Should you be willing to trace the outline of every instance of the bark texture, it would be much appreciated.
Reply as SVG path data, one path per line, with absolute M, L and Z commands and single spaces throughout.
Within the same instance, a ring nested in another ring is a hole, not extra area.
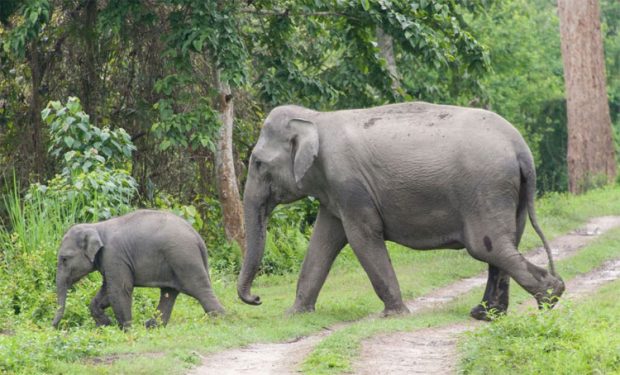
M 234 102 L 230 87 L 227 83 L 221 81 L 219 74 L 216 74 L 216 80 L 219 91 L 219 99 L 221 126 L 217 143 L 216 160 L 216 174 L 219 199 L 222 208 L 225 231 L 226 236 L 229 241 L 236 241 L 240 247 L 243 255 L 245 258 L 245 233 L 243 217 L 243 206 L 240 197 L 235 170 L 232 139 L 233 135 L 234 107 Z
M 385 33 L 384 30 L 377 26 L 376 31 L 377 42 L 381 57 L 385 60 L 387 64 L 387 68 L 392 80 L 391 87 L 395 95 L 400 95 L 399 93 L 401 86 L 400 81 L 400 77 L 396 63 L 393 46 L 393 39 L 390 35 Z
M 616 167 L 608 100 L 606 89 L 604 57 L 600 19 L 600 9 L 598 0 L 558 0 L 558 8 L 567 102 L 568 132 L 568 148 L 567 155 L 569 178 L 569 191 L 578 194 L 597 186 L 614 181 L 616 174 Z

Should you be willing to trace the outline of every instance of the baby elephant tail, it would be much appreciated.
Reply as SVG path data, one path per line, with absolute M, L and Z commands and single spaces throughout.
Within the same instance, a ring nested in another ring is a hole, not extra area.
M 542 241 L 548 258 L 549 270 L 554 277 L 558 277 L 555 267 L 550 247 L 537 221 L 534 203 L 536 191 L 536 174 L 531 155 L 530 153 L 525 154 L 521 153 L 518 157 L 520 168 L 522 183 L 525 187 L 527 209 L 531 223 L 535 231 Z

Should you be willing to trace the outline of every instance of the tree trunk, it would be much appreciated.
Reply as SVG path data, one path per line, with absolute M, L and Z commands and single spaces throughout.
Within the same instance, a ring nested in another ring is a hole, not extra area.
M 31 93 L 29 113 L 31 130 L 30 136 L 31 142 L 31 150 L 33 157 L 32 159 L 33 167 L 38 179 L 45 178 L 45 165 L 46 155 L 44 146 L 44 142 L 42 134 L 42 124 L 41 111 L 42 109 L 41 88 L 44 72 L 43 60 L 39 46 L 38 37 L 31 40 L 28 61 L 31 72 Z
M 386 61 L 387 65 L 388 72 L 390 73 L 392 84 L 391 82 L 391 87 L 393 92 L 396 97 L 400 97 L 401 84 L 400 83 L 400 77 L 396 63 L 394 54 L 393 45 L 393 39 L 390 35 L 385 33 L 380 27 L 376 27 L 376 35 L 378 47 L 380 51 L 381 57 Z
M 81 102 L 85 112 L 90 116 L 90 122 L 95 125 L 97 124 L 96 110 L 97 98 L 97 90 L 96 53 L 97 33 L 96 29 L 97 13 L 97 0 L 88 0 L 85 7 L 84 14 L 84 18 L 82 26 L 82 36 L 84 44 L 84 54 L 80 58 L 82 71 L 81 84 Z
M 616 167 L 608 100 L 606 89 L 604 57 L 600 22 L 600 10 L 598 0 L 558 0 L 558 8 L 567 102 L 568 132 L 568 149 L 567 154 L 569 178 L 569 191 L 578 194 L 597 186 L 614 181 L 616 174 Z
M 229 84 L 221 81 L 219 72 L 216 72 L 215 78 L 219 93 L 219 100 L 221 125 L 216 153 L 216 175 L 219 200 L 222 208 L 224 225 L 226 237 L 230 241 L 236 241 L 240 248 L 243 256 L 245 256 L 245 233 L 243 217 L 243 207 L 240 197 L 234 165 L 233 146 L 233 126 L 234 114 L 233 99 Z

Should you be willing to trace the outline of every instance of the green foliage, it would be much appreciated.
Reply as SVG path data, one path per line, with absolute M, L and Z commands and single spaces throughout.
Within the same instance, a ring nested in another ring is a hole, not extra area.
M 38 38 L 45 24 L 50 20 L 52 12 L 52 6 L 49 0 L 27 0 L 20 7 L 16 1 L 6 1 L 7 8 L 0 11 L 0 21 L 6 22 L 13 11 L 19 12 L 19 20 L 17 24 L 0 43 L 2 50 L 5 54 L 10 54 L 18 58 L 23 58 L 26 53 L 26 47 L 29 42 Z M 5 8 L 5 1 L 3 0 L 2 7 Z
M 71 171 L 80 169 L 84 172 L 88 172 L 98 168 L 103 165 L 113 168 L 123 168 L 128 169 L 132 151 L 136 149 L 126 131 L 121 128 L 114 130 L 107 128 L 102 129 L 90 124 L 88 115 L 83 112 L 79 99 L 75 97 L 69 97 L 65 106 L 57 101 L 51 101 L 42 112 L 42 118 L 49 126 L 51 144 L 48 150 L 53 157 L 63 157 L 68 166 L 61 172 L 65 175 L 70 175 Z
M 254 45 L 254 66 L 258 73 L 258 89 L 261 100 L 271 105 L 289 102 L 304 104 L 319 109 L 362 107 L 420 97 L 420 91 L 431 91 L 431 87 L 445 80 L 445 76 L 437 76 L 430 82 L 419 79 L 418 70 L 439 69 L 443 75 L 454 75 L 454 82 L 462 81 L 465 76 L 469 82 L 475 82 L 486 69 L 488 62 L 486 49 L 476 41 L 462 15 L 463 9 L 451 1 L 440 0 L 415 2 L 399 1 L 350 1 L 312 1 L 288 2 L 275 6 L 269 1 L 255 2 L 256 12 L 260 14 L 262 10 L 275 8 L 275 16 L 267 17 L 262 26 L 262 32 L 252 36 L 247 45 Z M 378 27 L 393 38 L 398 68 L 404 77 L 402 90 L 394 90 L 391 86 L 392 78 L 378 47 L 376 33 Z
M 3 199 L 8 213 L 8 221 L 0 231 L 0 301 L 0 326 L 5 329 L 9 329 L 14 316 L 30 321 L 45 325 L 55 310 L 54 282 L 56 262 L 56 249 L 66 229 L 75 222 L 78 214 L 78 202 L 64 202 L 36 195 L 27 201 L 22 201 L 15 186 L 10 194 Z
M 212 152 L 216 151 L 214 141 L 217 136 L 217 131 L 220 125 L 218 114 L 210 106 L 206 98 L 201 98 L 194 109 L 184 112 L 175 112 L 173 108 L 173 99 L 162 99 L 153 106 L 158 111 L 159 117 L 158 121 L 154 122 L 151 129 L 154 135 L 160 139 L 159 149 L 164 152 L 172 147 L 181 148 L 189 148 L 193 150 L 204 148 Z M 158 90 L 166 90 L 164 81 L 160 81 L 156 86 Z
M 38 194 L 71 204 L 78 201 L 81 205 L 80 216 L 81 221 L 103 220 L 131 210 L 131 203 L 136 191 L 136 182 L 130 174 L 130 157 L 134 147 L 129 136 L 122 128 L 111 130 L 107 128 L 101 129 L 90 124 L 88 116 L 82 110 L 79 99 L 70 96 L 65 107 L 58 101 L 50 102 L 42 114 L 43 120 L 50 126 L 50 142 L 49 153 L 60 159 L 63 166 L 62 172 L 47 182 L 47 185 L 32 184 L 29 189 L 29 199 Z
M 76 361 L 86 356 L 93 356 L 101 353 L 104 344 L 119 341 L 119 337 L 109 330 L 101 330 L 95 331 L 79 330 L 73 331 L 69 336 L 65 332 L 47 329 L 43 329 L 33 326 L 20 333 L 21 337 L 19 341 L 0 335 L 0 347 L 2 351 L 0 363 L 0 373 L 49 373 L 59 361 L 68 362 Z
M 544 192 L 552 190 L 563 191 L 567 190 L 566 163 L 566 122 L 563 74 L 559 34 L 559 26 L 555 4 L 542 1 L 512 0 L 493 3 L 492 7 L 479 17 L 470 21 L 472 27 L 482 43 L 488 46 L 492 72 L 482 79 L 482 83 L 489 108 L 503 116 L 520 130 L 532 150 L 536 163 L 539 189 Z
M 617 315 L 620 303 L 613 293 L 614 288 L 607 288 L 604 298 L 594 298 L 589 302 L 542 313 L 508 316 L 502 317 L 470 336 L 463 347 L 465 355 L 462 365 L 464 374 L 510 374 L 514 373 L 527 374 L 553 373 L 558 374 L 615 373 L 620 371 L 620 325 Z

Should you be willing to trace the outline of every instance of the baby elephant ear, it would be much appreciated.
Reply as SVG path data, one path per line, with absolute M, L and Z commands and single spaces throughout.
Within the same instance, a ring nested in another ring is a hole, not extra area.
M 300 186 L 300 182 L 307 172 L 318 155 L 319 145 L 319 137 L 317 127 L 313 122 L 301 119 L 291 119 L 289 125 L 294 135 L 292 139 L 293 147 L 293 166 L 295 181 L 298 187 Z
M 85 229 L 84 234 L 83 244 L 85 253 L 89 260 L 90 260 L 93 264 L 97 253 L 103 248 L 103 244 L 98 232 L 93 228 Z

